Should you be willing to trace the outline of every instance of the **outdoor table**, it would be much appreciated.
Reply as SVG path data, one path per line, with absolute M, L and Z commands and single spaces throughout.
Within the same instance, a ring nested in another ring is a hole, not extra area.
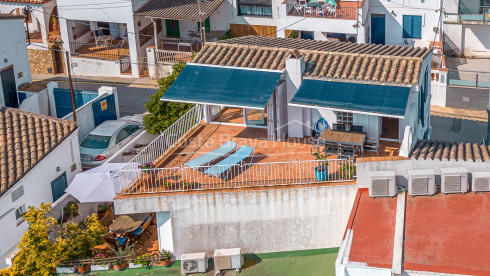
M 122 215 L 116 218 L 113 223 L 109 226 L 109 230 L 115 233 L 122 234 L 129 233 L 137 229 L 144 221 L 149 215 L 150 214 L 132 214 L 130 215 Z
M 350 145 L 355 147 L 359 147 L 361 152 L 362 157 L 364 153 L 364 147 L 363 147 L 366 137 L 366 133 L 351 132 L 345 131 L 338 131 L 329 129 L 325 129 L 317 140 L 317 148 L 319 149 L 320 142 L 327 143 L 333 143 L 343 145 Z
M 110 41 L 114 40 L 115 38 L 114 36 L 110 35 L 101 35 L 103 36 L 98 36 L 96 39 L 96 41 L 102 43 L 107 46 L 107 42 Z

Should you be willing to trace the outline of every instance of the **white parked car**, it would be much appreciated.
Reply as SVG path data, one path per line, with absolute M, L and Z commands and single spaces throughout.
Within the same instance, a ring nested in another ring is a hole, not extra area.
M 143 131 L 141 121 L 137 121 L 134 117 L 125 118 L 125 117 L 118 120 L 111 120 L 103 122 L 85 137 L 80 144 L 80 149 L 82 168 L 93 168 L 99 166 L 122 148 Z

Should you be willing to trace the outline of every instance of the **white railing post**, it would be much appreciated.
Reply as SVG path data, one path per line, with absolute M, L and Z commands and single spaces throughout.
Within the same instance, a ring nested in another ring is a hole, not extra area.
M 213 166 L 204 166 L 192 168 L 183 167 L 145 169 L 144 170 L 132 168 L 127 170 L 120 170 L 120 176 L 124 177 L 130 174 L 132 180 L 140 177 L 139 184 L 131 189 L 126 189 L 124 194 L 137 194 L 169 192 L 192 190 L 207 190 L 231 188 L 259 187 L 285 185 L 299 185 L 317 183 L 353 181 L 356 177 L 355 164 L 352 159 L 329 159 L 327 160 L 318 160 L 296 161 L 263 163 L 241 164 L 232 165 L 223 175 L 217 176 L 207 175 L 203 172 Z M 318 166 L 328 164 L 328 172 L 317 174 L 314 169 Z

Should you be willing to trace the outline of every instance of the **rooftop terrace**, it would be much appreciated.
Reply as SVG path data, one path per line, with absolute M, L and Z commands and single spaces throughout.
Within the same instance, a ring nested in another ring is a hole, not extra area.
M 355 164 L 353 160 L 340 159 L 335 155 L 331 155 L 326 161 L 316 160 L 313 154 L 316 150 L 312 145 L 311 137 L 295 138 L 288 137 L 283 141 L 269 141 L 267 130 L 259 125 L 249 126 L 244 126 L 241 109 L 232 108 L 226 109 L 210 123 L 204 123 L 200 107 L 196 106 L 152 142 L 119 172 L 123 190 L 118 197 L 145 194 L 249 188 L 327 183 L 355 182 Z M 187 162 L 218 148 L 228 141 L 236 142 L 238 148 L 242 146 L 248 146 L 254 148 L 254 153 L 250 155 L 240 163 L 232 165 L 222 174 L 215 176 L 205 172 L 210 168 L 223 165 L 215 165 L 231 154 L 228 154 L 205 165 L 191 168 L 186 165 Z M 388 142 L 382 142 L 380 148 L 380 155 L 395 155 L 398 143 Z M 328 172 L 322 178 L 315 174 L 315 167 L 321 164 L 328 164 Z M 153 162 L 156 167 L 148 169 L 141 169 L 139 165 Z M 250 112 L 249 120 L 262 116 L 258 113 Z M 370 151 L 371 156 L 377 154 Z

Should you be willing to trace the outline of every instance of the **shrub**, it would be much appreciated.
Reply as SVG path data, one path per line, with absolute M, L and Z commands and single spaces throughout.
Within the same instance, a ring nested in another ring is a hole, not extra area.
M 60 261 L 62 248 L 59 247 L 59 240 L 55 241 L 50 239 L 49 231 L 56 223 L 55 219 L 46 215 L 52 212 L 51 204 L 42 203 L 38 209 L 30 205 L 27 212 L 23 216 L 28 225 L 28 229 L 24 234 L 18 247 L 20 250 L 17 256 L 14 260 L 12 268 L 6 271 L 2 271 L 2 275 L 51 275 Z
M 102 237 L 107 232 L 105 227 L 100 224 L 96 214 L 92 214 L 86 218 L 80 225 L 73 222 L 68 223 L 63 226 L 60 232 L 62 236 L 62 243 L 59 245 L 63 248 L 64 256 L 67 260 L 90 258 L 95 254 L 94 246 L 95 247 L 102 244 Z
M 63 208 L 64 218 L 65 221 L 79 216 L 79 207 L 77 203 L 73 201 L 69 201 Z
M 340 169 L 339 168 L 339 173 L 342 179 L 346 180 L 351 179 L 353 179 L 353 176 L 356 175 L 356 166 L 353 164 L 347 163 L 343 163 Z
M 185 66 L 185 63 L 181 62 L 174 65 L 172 73 L 168 76 L 159 80 L 159 89 L 155 94 L 150 97 L 150 101 L 145 104 L 147 110 L 150 114 L 144 116 L 143 121 L 144 126 L 147 131 L 152 134 L 158 134 L 166 129 L 189 110 L 193 106 L 193 104 L 166 102 L 160 100 L 160 99 L 176 79 Z

